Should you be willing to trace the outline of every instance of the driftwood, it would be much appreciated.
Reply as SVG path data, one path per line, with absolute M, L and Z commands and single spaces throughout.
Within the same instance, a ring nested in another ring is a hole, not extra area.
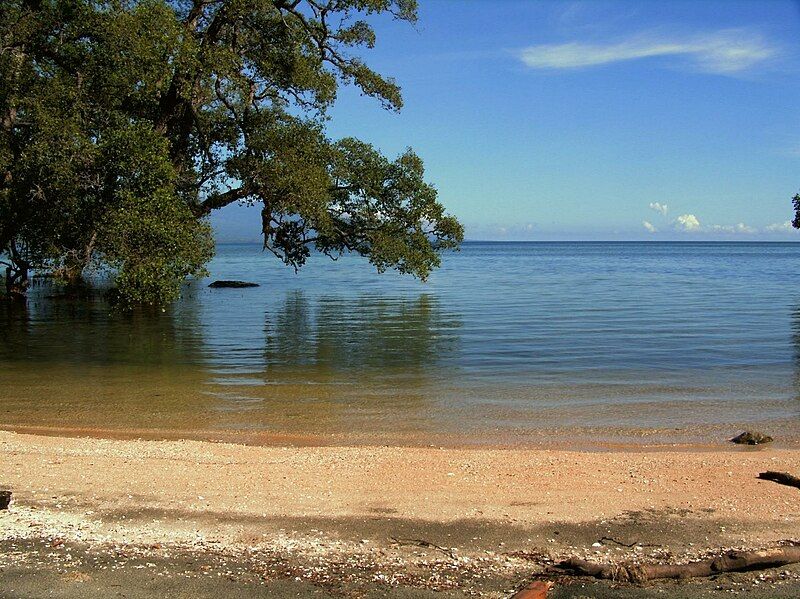
M 625 543 L 614 538 L 605 536 L 598 539 L 597 543 L 603 544 L 607 544 L 612 543 L 619 546 L 627 548 L 632 548 L 637 546 L 642 547 L 657 547 L 660 545 L 649 544 L 637 542 L 635 541 L 631 543 Z
M 456 557 L 452 550 L 422 539 L 413 539 L 411 538 L 407 539 L 394 537 L 390 537 L 390 539 L 393 543 L 399 546 L 414 546 L 438 550 L 452 559 L 456 559 Z
M 770 471 L 759 473 L 758 478 L 775 482 L 785 485 L 800 488 L 800 478 L 794 476 L 784 472 Z
M 787 546 L 771 549 L 752 551 L 730 551 L 719 557 L 679 565 L 663 564 L 600 564 L 576 558 L 572 558 L 558 564 L 558 568 L 580 575 L 611 580 L 636 583 L 654 579 L 707 577 L 726 572 L 736 572 L 772 568 L 800 562 L 800 546 Z
M 512 599 L 547 599 L 548 592 L 553 585 L 553 582 L 541 581 L 534 581 L 513 595 Z

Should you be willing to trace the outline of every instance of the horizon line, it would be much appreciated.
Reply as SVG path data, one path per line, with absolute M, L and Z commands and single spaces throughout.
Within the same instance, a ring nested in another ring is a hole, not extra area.
M 794 240 L 705 240 L 701 239 L 695 240 L 653 240 L 655 239 L 629 240 L 599 239 L 598 240 L 582 239 L 520 240 L 498 239 L 466 239 L 461 243 L 574 243 L 648 243 L 657 244 L 662 243 L 689 244 L 696 243 L 719 244 L 773 244 L 800 243 L 800 239 Z M 261 245 L 262 241 L 215 241 L 215 245 Z

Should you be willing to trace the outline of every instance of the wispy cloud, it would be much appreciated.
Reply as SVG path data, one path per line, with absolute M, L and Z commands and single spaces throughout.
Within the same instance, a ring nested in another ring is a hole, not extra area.
M 671 37 L 650 33 L 642 33 L 624 40 L 611 43 L 594 43 L 572 42 L 568 43 L 530 46 L 520 51 L 519 56 L 523 63 L 534 69 L 571 69 L 601 65 L 617 62 L 659 57 L 682 57 L 689 60 L 690 64 L 701 71 L 720 74 L 733 74 L 750 68 L 776 54 L 776 49 L 765 41 L 758 33 L 744 29 L 727 29 L 686 37 Z
M 678 232 L 697 233 L 727 235 L 752 235 L 762 232 L 784 232 L 791 229 L 791 222 L 769 225 L 761 229 L 748 225 L 743 222 L 731 225 L 723 225 L 717 224 L 705 225 L 701 224 L 700 220 L 693 214 L 682 214 L 675 219 L 672 223 L 673 228 Z
M 668 204 L 662 204 L 658 202 L 653 202 L 649 204 L 649 208 L 663 215 L 666 215 L 668 210 Z
M 653 233 L 657 232 L 658 229 L 651 223 L 645 220 L 642 223 L 643 226 L 648 232 Z
M 718 233 L 724 233 L 733 234 L 737 233 L 742 234 L 753 234 L 757 232 L 756 228 L 749 226 L 741 222 L 735 225 L 712 225 L 707 229 L 711 232 Z
M 782 223 L 776 223 L 765 226 L 765 231 L 770 232 L 789 232 L 793 230 L 791 221 L 788 220 Z

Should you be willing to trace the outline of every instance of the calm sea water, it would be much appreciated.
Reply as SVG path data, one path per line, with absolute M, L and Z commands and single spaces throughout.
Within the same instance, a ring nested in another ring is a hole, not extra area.
M 0 425 L 155 435 L 181 435 L 254 441 L 509 444 L 549 441 L 592 443 L 596 441 L 717 442 L 754 424 L 792 443 L 800 438 L 800 244 L 696 243 L 466 243 L 460 253 L 449 254 L 427 283 L 389 273 L 378 276 L 364 259 L 348 256 L 335 262 L 317 256 L 297 275 L 254 245 L 222 245 L 210 267 L 212 278 L 187 284 L 182 299 L 164 313 L 118 314 L 101 301 L 57 299 L 47 287 L 37 288 L 25 306 L 3 303 L 0 321 L 4 340 L 0 349 Z M 262 284 L 254 289 L 208 289 L 213 278 L 244 279 Z

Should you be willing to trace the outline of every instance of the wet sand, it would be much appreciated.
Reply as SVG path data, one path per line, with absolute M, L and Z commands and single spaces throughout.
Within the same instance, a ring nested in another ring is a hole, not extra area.
M 0 596 L 41 596 L 45 587 L 64 597 L 124 591 L 126 596 L 349 596 L 423 597 L 428 595 L 506 597 L 523 582 L 543 573 L 552 562 L 574 554 L 600 560 L 686 561 L 726 547 L 755 548 L 800 538 L 800 491 L 755 478 L 764 469 L 800 472 L 800 449 L 717 447 L 703 450 L 578 452 L 550 449 L 465 449 L 409 447 L 264 447 L 182 440 L 158 441 L 73 438 L 0 432 L 0 483 L 15 493 L 11 510 L 0 512 Z M 559 578 L 553 597 L 599 596 L 622 597 L 671 596 L 800 596 L 800 566 L 681 584 L 661 583 L 638 588 Z

